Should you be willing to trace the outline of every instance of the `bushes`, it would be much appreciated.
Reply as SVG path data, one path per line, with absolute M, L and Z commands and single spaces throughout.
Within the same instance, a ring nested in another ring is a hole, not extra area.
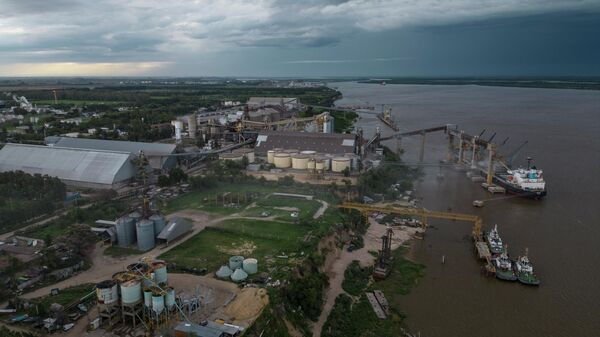
M 347 268 L 345 271 L 345 277 L 343 282 L 342 287 L 348 294 L 356 296 L 360 295 L 364 291 L 368 285 L 371 275 L 373 271 L 373 267 L 361 268 L 358 261 L 353 261 Z

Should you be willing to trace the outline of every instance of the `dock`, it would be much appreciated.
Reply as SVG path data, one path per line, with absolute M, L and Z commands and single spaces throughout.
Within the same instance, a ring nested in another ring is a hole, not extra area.
M 490 251 L 486 243 L 482 241 L 478 240 L 475 240 L 475 246 L 479 259 L 484 260 L 486 261 L 485 268 L 487 273 L 495 273 L 495 268 L 492 262 L 492 256 Z
M 377 300 L 373 292 L 368 292 L 367 291 L 366 296 L 372 307 L 376 315 L 379 319 L 386 319 L 387 316 Z
M 383 293 L 381 290 L 374 290 L 373 293 L 376 299 L 385 313 L 385 314 L 389 314 L 389 306 L 388 302 Z

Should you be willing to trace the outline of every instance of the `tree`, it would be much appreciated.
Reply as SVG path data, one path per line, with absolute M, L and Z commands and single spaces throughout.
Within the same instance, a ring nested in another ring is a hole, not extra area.
M 171 181 L 168 176 L 164 175 L 159 175 L 157 184 L 158 184 L 159 187 L 166 187 L 170 185 L 171 183 Z
M 179 183 L 179 182 L 187 180 L 187 175 L 182 169 L 178 167 L 173 167 L 169 172 L 169 178 L 171 183 Z
M 343 169 L 342 172 L 344 176 L 345 177 L 349 177 L 350 173 L 350 169 L 347 167 Z

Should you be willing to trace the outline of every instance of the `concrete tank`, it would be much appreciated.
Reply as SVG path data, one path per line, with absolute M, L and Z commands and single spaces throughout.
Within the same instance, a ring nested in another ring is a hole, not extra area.
M 144 301 L 144 306 L 147 306 L 145 307 L 150 308 L 152 305 L 152 291 L 148 289 L 145 289 L 143 293 Z
M 194 111 L 188 118 L 188 128 L 189 138 L 195 139 L 194 138 L 196 137 L 197 127 L 197 115 Z
M 155 313 L 160 314 L 164 309 L 164 305 L 165 305 L 164 301 L 164 297 L 161 295 L 159 295 L 153 294 L 152 299 L 152 309 Z
M 273 150 L 268 150 L 267 153 L 267 161 L 269 164 L 273 164 L 274 162 L 274 157 L 276 152 Z
M 253 149 L 247 148 L 242 148 L 244 149 L 239 149 L 234 151 L 235 153 L 243 155 L 243 157 L 246 157 L 248 161 L 248 163 L 254 163 L 255 161 L 255 154 Z
M 291 165 L 291 157 L 289 153 L 276 153 L 274 157 L 274 163 L 277 168 L 289 168 Z
M 311 159 L 307 161 L 307 169 L 310 170 L 315 170 L 316 168 L 316 164 L 315 160 Z
M 319 171 L 324 171 L 325 169 L 325 162 L 323 161 L 317 161 L 315 167 L 316 170 Z
M 98 303 L 108 305 L 112 304 L 117 303 L 119 298 L 118 295 L 118 291 L 117 282 L 110 280 L 106 280 L 96 284 L 96 291 L 97 299 Z
M 256 274 L 258 271 L 258 263 L 257 259 L 252 258 L 248 258 L 243 261 L 243 270 L 248 274 Z
M 142 297 L 141 282 L 137 279 L 131 279 L 120 284 L 121 295 L 122 303 L 126 305 L 136 304 L 141 301 Z
M 154 230 L 155 236 L 156 236 L 163 230 L 166 225 L 166 221 L 163 216 L 156 214 L 155 214 L 151 216 L 150 215 L 149 220 L 153 221 L 154 225 Z
M 154 222 L 148 219 L 144 219 L 140 221 L 136 224 L 137 244 L 139 251 L 146 251 L 154 248 L 155 244 Z
M 232 256 L 229 260 L 229 268 L 233 271 L 235 271 L 237 269 L 242 268 L 242 265 L 244 258 L 243 256 Z
M 231 276 L 232 281 L 236 282 L 240 282 L 245 280 L 248 276 L 248 274 L 241 268 L 237 268 Z
M 156 261 L 152 263 L 152 267 L 154 276 L 154 281 L 157 283 L 162 283 L 166 284 L 168 280 L 167 267 L 165 262 L 161 261 Z
M 312 150 L 303 150 L 305 151 L 301 151 L 300 154 L 303 154 L 308 156 L 312 156 L 316 155 L 317 152 Z
M 306 170 L 308 166 L 308 163 L 309 157 L 305 155 L 299 154 L 297 154 L 292 156 L 292 167 L 293 169 Z
M 172 288 L 168 288 L 165 297 L 165 303 L 168 310 L 171 310 L 175 305 L 175 290 Z
M 223 267 L 222 265 L 216 273 L 216 276 L 221 279 L 230 278 L 231 274 L 233 273 L 231 269 L 228 266 L 224 265 Z
M 338 173 L 343 171 L 347 168 L 350 169 L 350 165 L 351 161 L 350 158 L 344 157 L 336 157 L 332 159 L 332 171 L 334 172 L 338 172 Z
M 136 235 L 135 230 L 135 224 L 134 220 L 130 217 L 122 217 L 117 220 L 116 228 L 118 244 L 119 246 L 126 247 L 134 243 Z

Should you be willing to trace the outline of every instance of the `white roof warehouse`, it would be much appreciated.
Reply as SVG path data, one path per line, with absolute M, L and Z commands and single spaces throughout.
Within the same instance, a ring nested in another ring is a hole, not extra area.
M 125 152 L 95 150 L 16 144 L 8 143 L 0 151 L 0 172 L 13 171 L 19 170 L 31 174 L 39 174 L 57 177 L 67 185 L 79 187 L 107 189 L 114 188 L 127 182 L 135 176 L 136 168 L 132 161 L 132 154 Z

